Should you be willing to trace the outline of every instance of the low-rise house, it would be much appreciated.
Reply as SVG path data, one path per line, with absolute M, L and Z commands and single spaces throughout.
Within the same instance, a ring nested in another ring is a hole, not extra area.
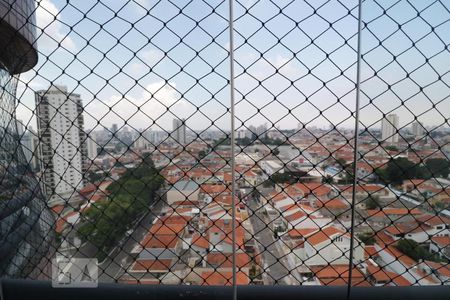
M 409 286 L 411 285 L 409 281 L 405 279 L 402 275 L 389 271 L 378 266 L 368 261 L 366 271 L 366 275 L 369 282 L 374 286 Z
M 418 267 L 418 262 L 414 260 L 397 249 L 393 244 L 394 240 L 384 234 L 379 233 L 377 236 L 377 241 L 375 244 L 375 248 L 378 253 L 379 258 L 377 262 L 379 266 L 388 271 L 401 275 L 412 285 L 440 285 L 440 280 L 435 275 L 426 273 Z
M 350 244 L 350 235 L 346 232 L 334 226 L 328 226 L 307 236 L 306 235 L 304 246 L 305 255 L 306 259 L 305 262 L 308 266 L 321 265 L 331 265 L 348 264 Z M 355 263 L 363 262 L 364 258 L 364 244 L 357 240 L 355 244 L 356 245 L 353 254 Z
M 445 258 L 450 259 L 450 237 L 448 236 L 434 236 L 436 237 L 432 237 L 429 246 L 429 251 L 433 253 L 437 253 L 441 258 Z
M 200 189 L 198 184 L 195 181 L 189 180 L 187 181 L 178 181 L 172 185 L 170 189 L 167 192 L 166 199 L 167 197 L 167 203 L 170 205 L 174 203 L 188 200 L 193 201 L 199 201 L 199 193 Z
M 443 285 L 450 285 L 450 267 L 448 263 L 441 263 L 429 261 L 424 261 L 419 264 L 419 268 L 422 269 L 425 273 L 429 274 L 433 274 L 440 280 Z
M 317 266 L 311 267 L 311 271 L 315 274 L 315 277 L 319 280 L 321 285 L 330 286 L 343 286 L 348 285 L 349 273 L 349 268 L 348 264 L 327 265 Z M 355 266 L 352 271 L 352 286 L 371 286 L 370 282 L 367 281 L 363 273 Z

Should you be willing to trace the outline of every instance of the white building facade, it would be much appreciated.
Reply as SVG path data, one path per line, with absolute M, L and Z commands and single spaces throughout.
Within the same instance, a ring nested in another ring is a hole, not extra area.
M 77 190 L 83 187 L 83 175 L 87 168 L 87 151 L 86 134 L 84 130 L 83 108 L 80 95 L 69 93 L 66 86 L 53 85 L 47 90 L 37 91 L 35 95 L 37 116 L 38 134 L 40 142 L 39 147 L 39 155 L 43 180 L 44 190 L 52 203 L 57 203 L 69 200 Z
M 186 129 L 185 120 L 183 119 L 174 119 L 173 122 L 173 127 L 172 138 L 179 144 L 183 146 L 187 145 L 186 144 Z
M 425 129 L 422 124 L 418 121 L 417 121 L 412 124 L 412 134 L 416 137 L 420 137 L 424 135 L 425 131 Z
M 394 114 L 389 114 L 387 117 L 383 118 L 382 123 L 382 140 L 386 142 L 391 144 L 394 143 L 398 143 L 399 135 L 398 137 L 399 119 L 398 115 Z

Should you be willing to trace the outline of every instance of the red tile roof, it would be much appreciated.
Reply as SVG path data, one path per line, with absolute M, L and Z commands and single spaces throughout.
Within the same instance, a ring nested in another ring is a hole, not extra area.
M 303 229 L 292 229 L 288 231 L 288 235 L 292 238 L 301 238 L 311 234 L 312 233 L 318 230 L 316 229 L 310 228 L 307 228 Z
M 446 247 L 450 247 L 450 237 L 448 236 L 436 236 L 431 238 L 434 243 L 438 245 L 442 248 Z
M 205 285 L 212 285 L 227 286 L 232 285 L 232 281 L 233 273 L 229 271 L 205 271 L 201 273 L 202 280 L 203 280 L 202 284 Z M 249 283 L 249 278 L 246 273 L 240 271 L 236 273 L 236 284 L 239 285 L 248 285 Z
M 170 269 L 174 264 L 171 259 L 159 259 L 155 260 L 151 259 L 146 259 L 144 260 L 137 260 L 131 267 L 131 271 L 166 271 L 166 272 L 170 271 Z
M 329 266 L 320 266 L 310 267 L 311 270 L 323 285 L 327 285 L 334 286 L 344 285 L 348 284 L 349 270 L 348 265 L 331 265 Z M 371 284 L 365 280 L 365 277 L 359 269 L 355 267 L 352 270 L 352 285 L 357 286 L 370 286 Z
M 192 238 L 192 244 L 198 247 L 205 249 L 209 249 L 210 244 L 208 239 L 206 237 L 202 236 L 199 233 L 195 233 Z
M 325 228 L 309 235 L 309 236 L 305 237 L 309 244 L 314 246 L 324 242 L 331 239 L 335 236 L 338 235 L 338 236 L 343 235 L 349 236 L 348 234 L 341 230 L 333 226 L 329 226 Z

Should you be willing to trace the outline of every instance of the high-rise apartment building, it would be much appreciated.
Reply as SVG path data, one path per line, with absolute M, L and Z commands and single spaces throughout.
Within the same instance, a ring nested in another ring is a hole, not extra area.
M 173 122 L 173 127 L 172 138 L 179 144 L 183 146 L 186 145 L 186 129 L 185 120 L 183 119 L 174 119 Z
M 418 121 L 415 121 L 412 125 L 412 131 L 411 129 L 413 135 L 417 137 L 420 137 L 424 135 L 425 129 L 422 124 Z
M 51 195 L 53 201 L 64 201 L 69 199 L 77 189 L 83 188 L 83 176 L 87 168 L 87 151 L 86 134 L 84 130 L 83 108 L 80 94 L 69 93 L 66 86 L 55 85 L 46 90 L 38 91 L 35 95 L 36 99 L 37 111 L 38 135 L 40 139 L 40 151 L 41 171 L 43 175 L 45 191 L 49 197 Z
M 399 123 L 399 119 L 398 115 L 394 114 L 389 114 L 389 115 L 382 119 L 382 141 L 392 144 L 393 143 L 397 143 L 399 138 L 398 133 Z

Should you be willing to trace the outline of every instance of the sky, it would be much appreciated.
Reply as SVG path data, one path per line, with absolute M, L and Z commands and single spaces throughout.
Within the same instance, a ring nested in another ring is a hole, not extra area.
M 36 11 L 39 61 L 34 69 L 21 75 L 18 90 L 17 117 L 35 128 L 34 108 L 34 91 L 47 89 L 51 83 L 67 85 L 70 91 L 81 94 L 85 110 L 85 129 L 100 129 L 116 123 L 133 127 L 171 130 L 173 118 L 185 118 L 189 128 L 197 130 L 209 128 L 226 130 L 230 129 L 230 113 L 229 60 L 228 1 L 214 0 L 203 1 L 105 0 L 39 0 Z M 237 127 L 264 124 L 285 128 L 296 128 L 298 123 L 328 128 L 330 124 L 348 127 L 354 127 L 357 31 L 357 1 L 242 0 L 234 2 L 234 28 L 236 120 Z M 415 116 L 426 125 L 448 124 L 450 112 L 450 34 L 450 2 L 425 0 L 365 0 L 362 10 L 364 24 L 361 42 L 363 58 L 361 65 L 361 124 L 371 128 L 378 127 L 383 114 L 397 113 L 402 126 L 410 124 Z

